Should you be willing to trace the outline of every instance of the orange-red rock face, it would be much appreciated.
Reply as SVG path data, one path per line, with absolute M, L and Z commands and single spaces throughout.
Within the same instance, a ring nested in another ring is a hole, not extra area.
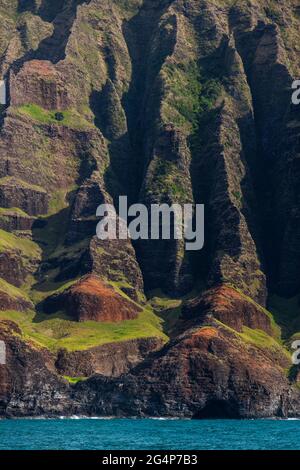
M 108 381 L 99 375 L 80 385 L 77 390 L 78 396 L 84 395 L 92 407 L 103 415 L 132 416 L 170 416 L 198 418 L 233 418 L 250 418 L 257 417 L 299 415 L 298 393 L 290 387 L 288 379 L 282 372 L 283 367 L 287 366 L 289 361 L 281 355 L 274 363 L 274 357 L 270 356 L 252 345 L 247 345 L 228 329 L 212 326 L 188 331 L 156 354 L 153 358 L 118 379 Z
M 126 320 L 131 320 L 137 317 L 141 310 L 140 308 L 119 294 L 111 287 L 107 285 L 100 279 L 95 276 L 88 276 L 71 287 L 65 295 L 65 302 L 67 311 L 69 315 L 75 318 L 79 321 L 87 321 L 91 320 L 101 322 L 111 322 L 115 323 Z
M 46 301 L 46 310 L 50 312 L 55 311 L 56 307 L 63 306 L 70 317 L 79 322 L 86 321 L 109 322 L 115 323 L 136 318 L 142 310 L 139 306 L 120 294 L 113 288 L 105 283 L 98 277 L 94 275 L 87 275 L 68 289 L 62 294 L 54 296 Z
M 186 320 L 191 320 L 200 321 L 204 323 L 206 319 L 214 318 L 231 327 L 238 331 L 242 331 L 243 325 L 250 328 L 263 330 L 272 337 L 273 333 L 271 319 L 263 308 L 242 294 L 230 287 L 223 285 L 209 290 L 202 295 L 186 303 L 183 308 L 182 317 Z

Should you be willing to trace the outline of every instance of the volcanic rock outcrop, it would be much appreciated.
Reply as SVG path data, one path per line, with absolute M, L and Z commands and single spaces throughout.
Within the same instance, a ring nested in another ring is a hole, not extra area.
M 185 303 L 182 309 L 182 318 L 185 320 L 201 321 L 203 323 L 214 318 L 238 331 L 242 331 L 244 326 L 254 329 L 262 330 L 271 336 L 274 334 L 271 320 L 271 316 L 267 311 L 257 304 L 251 299 L 241 294 L 231 287 L 224 286 L 220 286 L 206 292 L 202 295 Z
M 290 362 L 279 355 L 275 365 L 272 357 L 268 357 L 252 345 L 247 345 L 225 328 L 204 327 L 198 330 L 190 331 L 153 357 L 125 376 L 109 381 L 100 376 L 92 378 L 88 381 L 78 385 L 76 391 L 78 395 L 84 395 L 89 404 L 91 413 L 108 416 L 158 416 L 202 418 L 244 418 L 299 415 L 298 395 L 296 391 L 291 390 L 288 379 L 282 374 L 282 368 Z
M 55 67 L 50 61 L 46 61 L 32 60 L 34 61 L 25 62 L 21 70 L 15 76 L 12 70 L 10 85 L 10 104 L 15 107 L 25 105 L 32 103 L 36 104 L 48 110 L 64 110 L 69 108 L 71 104 L 64 81 Z
M 154 337 L 140 338 L 135 340 L 121 341 L 117 343 L 109 343 L 83 351 L 75 351 L 59 350 L 57 356 L 55 363 L 56 370 L 62 375 L 73 377 L 89 377 L 95 374 L 99 374 L 109 377 L 118 377 L 126 373 L 140 363 L 150 354 L 162 348 L 165 342 L 162 339 Z
M 133 302 L 123 297 L 110 286 L 106 284 L 99 278 L 93 275 L 88 275 L 77 282 L 63 293 L 47 299 L 46 303 L 45 310 L 49 312 L 53 312 L 61 307 L 65 309 L 68 315 L 78 322 L 86 321 L 107 322 L 119 322 L 136 318 L 142 309 Z
M 67 382 L 56 374 L 51 368 L 51 359 L 47 350 L 39 349 L 33 344 L 24 341 L 20 330 L 15 323 L 7 321 L 0 321 L 0 340 L 5 342 L 6 364 L 0 365 L 0 411 L 1 415 L 12 416 L 16 415 L 21 416 L 26 416 L 30 415 L 34 416 L 41 415 L 52 412 L 57 416 L 64 414 L 62 410 L 70 405 L 68 401 L 68 386 Z

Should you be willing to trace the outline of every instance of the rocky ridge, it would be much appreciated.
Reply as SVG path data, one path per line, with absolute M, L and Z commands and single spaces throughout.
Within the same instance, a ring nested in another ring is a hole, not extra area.
M 296 305 L 292 323 L 297 325 L 299 302 L 298 155 L 298 110 L 291 103 L 291 82 L 299 76 L 299 9 L 296 1 L 216 0 L 130 0 L 0 1 L 0 70 L 8 86 L 9 104 L 1 110 L 0 159 L 0 226 L 2 233 L 0 248 L 0 312 L 6 320 L 29 311 L 37 313 L 33 325 L 58 319 L 63 330 L 68 322 L 93 320 L 101 324 L 113 319 L 123 329 L 150 310 L 144 303 L 158 293 L 161 314 L 171 340 L 164 346 L 160 335 L 113 343 L 61 352 L 27 341 L 17 326 L 4 321 L 0 329 L 8 344 L 10 363 L 1 370 L 2 415 L 73 414 L 210 417 L 214 416 L 255 417 L 299 415 L 299 394 L 287 348 L 298 329 L 290 330 L 290 337 L 280 336 L 290 318 L 283 318 L 291 302 Z M 124 240 L 101 242 L 95 237 L 96 207 L 103 202 L 117 203 L 119 195 L 127 195 L 131 203 L 206 203 L 206 248 L 197 254 L 186 252 L 183 242 L 175 240 L 132 243 Z M 17 371 L 16 387 L 11 366 L 20 356 L 26 365 Z M 43 382 L 25 366 L 32 360 L 42 371 Z M 95 373 L 102 374 L 70 385 L 61 375 L 86 379 Z M 175 298 L 183 307 L 169 308 Z M 272 307 L 279 299 L 281 311 Z

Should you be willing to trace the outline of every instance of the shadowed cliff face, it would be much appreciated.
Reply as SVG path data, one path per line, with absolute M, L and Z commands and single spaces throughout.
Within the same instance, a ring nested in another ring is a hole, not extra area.
M 53 371 L 75 376 L 79 370 L 88 370 L 87 376 L 103 370 L 118 375 L 141 363 L 121 381 L 96 379 L 77 386 L 74 400 L 79 411 L 102 414 L 173 415 L 203 417 L 216 413 L 223 416 L 264 416 L 297 414 L 297 392 L 283 370 L 290 368 L 286 346 L 299 329 L 299 286 L 300 251 L 299 198 L 299 108 L 291 104 L 291 83 L 299 77 L 299 8 L 296 1 L 223 0 L 130 0 L 0 1 L 0 70 L 7 83 L 8 105 L 1 107 L 0 154 L 0 313 L 6 319 L 30 310 L 34 322 L 56 321 L 51 346 L 57 356 L 55 341 L 64 337 L 64 330 L 78 320 L 117 321 L 123 333 L 110 332 L 106 340 L 112 352 L 120 339 L 134 341 L 122 349 L 127 360 L 98 366 L 105 356 L 105 345 L 86 346 L 83 341 L 53 359 Z M 199 252 L 186 252 L 183 241 L 100 241 L 95 237 L 97 207 L 104 202 L 118 204 L 118 196 L 127 194 L 130 204 L 205 203 L 205 248 Z M 96 279 L 110 290 L 111 305 L 100 289 L 83 289 L 87 279 Z M 162 313 L 165 332 L 173 341 L 157 354 L 152 351 L 162 346 L 162 327 L 155 313 Z M 135 332 L 141 314 L 152 319 L 142 336 Z M 51 414 L 54 404 L 46 397 L 43 405 Z M 81 398 L 92 403 L 88 410 L 81 410 Z M 279 330 L 288 331 L 283 347 Z M 261 380 L 258 359 L 266 374 Z M 172 311 L 171 296 L 179 302 Z M 74 393 L 63 383 L 64 393 Z M 93 367 L 87 367 L 88 358 L 93 358 Z M 223 347 L 221 366 L 218 356 Z M 130 350 L 137 357 L 130 360 Z M 122 358 L 118 348 L 115 357 Z

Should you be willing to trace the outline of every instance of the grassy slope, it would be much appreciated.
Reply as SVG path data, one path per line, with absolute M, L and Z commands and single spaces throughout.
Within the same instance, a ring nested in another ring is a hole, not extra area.
M 40 251 L 38 247 L 35 243 L 30 240 L 25 239 L 18 237 L 15 235 L 2 230 L 0 230 L 0 253 L 10 251 L 18 250 L 22 251 L 24 255 L 30 258 L 34 258 L 38 257 Z
M 61 120 L 56 119 L 57 111 L 49 111 L 35 104 L 28 104 L 23 106 L 18 107 L 15 111 L 16 112 L 26 116 L 42 124 L 52 124 L 61 125 L 77 129 L 83 129 L 92 128 L 93 124 L 88 121 L 83 117 L 75 110 L 71 110 L 59 111 L 60 118 Z
M 282 342 L 280 338 L 275 339 L 267 334 L 261 330 L 244 327 L 242 332 L 238 332 L 227 325 L 217 320 L 216 323 L 222 327 L 228 330 L 232 333 L 244 343 L 249 344 L 254 346 L 262 351 L 272 351 L 275 353 L 279 353 L 286 356 L 287 360 L 291 362 L 291 354 Z
M 19 208 L 0 208 L 0 218 L 2 217 L 4 218 L 9 216 L 13 214 L 13 215 L 25 218 L 31 218 L 24 211 Z
M 4 280 L 0 278 L 0 291 L 1 291 L 7 294 L 13 299 L 23 299 L 29 301 L 29 299 L 28 297 L 23 291 L 16 287 L 8 283 Z
M 137 319 L 118 323 L 100 323 L 89 321 L 90 322 L 79 323 L 72 321 L 61 312 L 53 315 L 45 315 L 41 314 L 37 315 L 33 312 L 22 313 L 13 311 L 0 312 L 0 319 L 9 319 L 15 321 L 21 328 L 25 337 L 38 343 L 39 345 L 44 346 L 52 350 L 56 350 L 60 348 L 65 348 L 70 351 L 77 350 L 82 350 L 107 343 L 117 341 L 122 341 L 139 338 L 148 337 L 160 337 L 167 339 L 162 330 L 162 321 L 155 315 L 150 307 L 146 307 Z
M 258 348 L 263 350 L 264 349 L 269 349 L 283 353 L 290 361 L 290 353 L 281 342 L 280 340 L 277 340 L 271 337 L 261 330 L 254 330 L 247 327 L 243 327 L 243 332 L 238 335 L 246 342 L 252 344 Z

